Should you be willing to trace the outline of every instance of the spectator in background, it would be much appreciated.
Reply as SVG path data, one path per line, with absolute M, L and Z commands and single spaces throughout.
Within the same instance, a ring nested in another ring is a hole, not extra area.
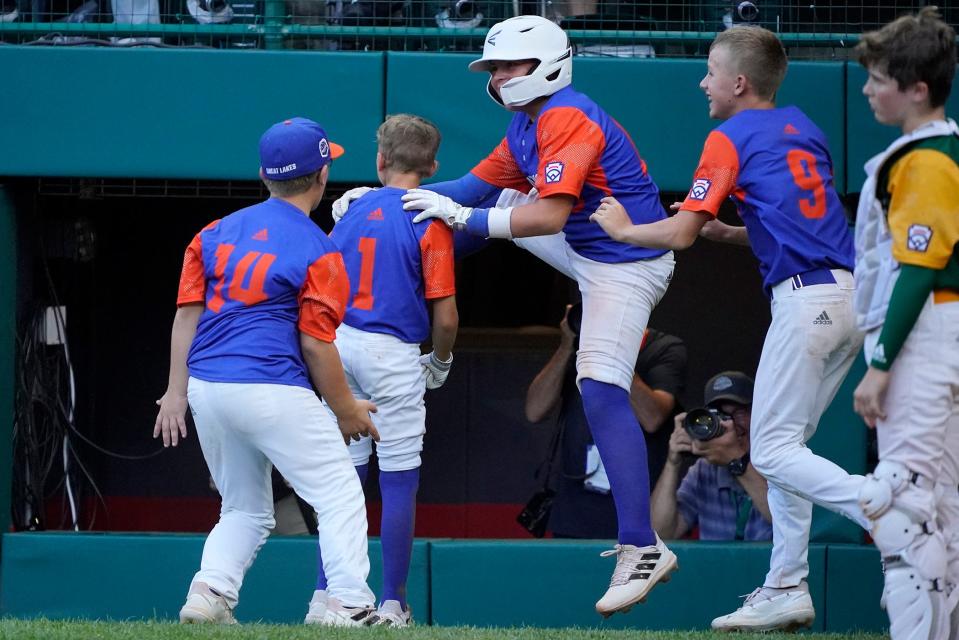
M 191 16 L 200 24 L 217 24 L 228 23 L 232 20 L 234 13 L 231 4 L 225 0 L 187 0 L 187 9 Z
M 111 7 L 114 18 L 114 22 L 118 25 L 127 25 L 160 24 L 159 0 L 111 0 Z M 162 44 L 162 39 L 158 37 L 112 37 L 113 44 L 125 45 L 148 44 Z
M 695 429 L 686 429 L 687 413 L 676 414 L 666 465 L 652 494 L 651 505 L 653 525 L 663 539 L 680 538 L 698 526 L 700 540 L 772 540 L 771 516 L 767 500 L 767 482 L 749 462 L 749 438 L 753 385 L 753 380 L 744 373 L 731 371 L 718 374 L 707 382 L 703 401 L 716 420 L 695 420 Z M 681 473 L 690 456 L 699 456 L 683 478 Z
M 558 428 L 562 429 L 557 493 L 552 504 L 548 528 L 556 537 L 596 539 L 616 538 L 617 534 L 616 510 L 602 463 L 590 432 L 576 380 L 575 356 L 583 307 L 578 304 L 568 308 L 561 325 L 561 343 L 550 360 L 534 379 L 527 392 L 525 410 L 527 419 L 534 423 L 542 422 L 559 406 Z M 678 412 L 678 397 L 684 388 L 687 360 L 686 347 L 680 339 L 648 328 L 635 365 L 635 373 L 629 394 L 632 408 L 644 430 L 651 483 L 655 483 L 665 463 L 671 417 Z

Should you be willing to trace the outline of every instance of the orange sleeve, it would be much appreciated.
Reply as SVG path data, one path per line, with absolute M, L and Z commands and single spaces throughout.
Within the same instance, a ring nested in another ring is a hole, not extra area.
M 472 174 L 483 181 L 501 188 L 510 188 L 526 193 L 530 190 L 530 185 L 515 161 L 505 137 L 498 146 L 483 160 L 471 170 Z
M 723 201 L 736 190 L 739 168 L 738 152 L 730 139 L 722 132 L 715 130 L 708 135 L 697 169 L 694 174 L 692 187 L 681 208 L 688 211 L 702 211 L 716 216 Z
M 300 313 L 298 325 L 300 331 L 324 342 L 332 342 L 335 338 L 335 330 L 341 323 L 345 315 L 349 294 L 350 286 L 344 262 L 339 252 L 331 252 L 321 257 L 309 266 L 304 284 L 298 298 Z
M 539 163 L 536 185 L 540 198 L 561 194 L 579 198 L 587 178 L 599 159 L 606 144 L 605 137 L 599 126 L 578 109 L 570 107 L 560 107 L 547 110 L 537 121 L 537 144 L 539 151 Z
M 424 294 L 426 299 L 431 299 L 447 297 L 455 294 L 455 274 L 453 254 L 453 233 L 442 221 L 434 220 L 427 228 L 420 241 L 424 284 Z
M 220 220 L 215 220 L 199 232 L 193 239 L 185 251 L 178 289 L 177 306 L 205 302 L 205 272 L 203 260 L 201 233 L 213 228 L 218 224 Z

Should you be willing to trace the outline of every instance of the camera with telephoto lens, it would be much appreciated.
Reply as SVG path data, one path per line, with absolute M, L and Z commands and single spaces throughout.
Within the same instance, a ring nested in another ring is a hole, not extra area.
M 684 418 L 683 426 L 690 437 L 695 440 L 706 441 L 719 437 L 725 432 L 725 428 L 721 425 L 721 421 L 732 419 L 729 415 L 715 408 L 703 407 L 690 410 Z

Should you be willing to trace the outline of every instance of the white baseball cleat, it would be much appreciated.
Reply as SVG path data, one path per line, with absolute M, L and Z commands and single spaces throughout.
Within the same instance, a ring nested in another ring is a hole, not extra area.
M 326 590 L 315 590 L 309 604 L 308 612 L 304 620 L 304 624 L 323 624 L 327 609 L 328 596 Z
M 179 619 L 181 624 L 238 624 L 231 609 L 223 596 L 214 590 L 205 585 L 193 585 L 191 589 L 185 604 L 180 610 Z
M 617 544 L 613 550 L 602 552 L 601 557 L 617 555 L 617 563 L 612 576 L 609 588 L 605 594 L 595 605 L 596 611 L 604 617 L 608 617 L 617 612 L 627 613 L 636 603 L 644 603 L 650 591 L 657 583 L 669 581 L 671 573 L 678 569 L 677 558 L 657 535 L 656 544 L 644 547 Z
M 346 606 L 337 597 L 327 597 L 326 611 L 323 619 L 322 624 L 329 626 L 344 627 L 358 627 L 369 625 L 371 615 L 375 612 L 375 607 L 371 605 L 367 606 Z
M 400 628 L 404 627 L 408 627 L 412 625 L 411 611 L 408 606 L 404 612 L 398 600 L 385 600 L 371 616 L 369 626 L 384 626 Z
M 806 581 L 802 582 L 799 586 L 781 589 L 762 587 L 755 590 L 747 596 L 742 606 L 734 612 L 714 619 L 711 624 L 712 630 L 723 631 L 769 631 L 776 630 L 793 631 L 805 627 L 811 627 L 815 619 L 815 612 Z

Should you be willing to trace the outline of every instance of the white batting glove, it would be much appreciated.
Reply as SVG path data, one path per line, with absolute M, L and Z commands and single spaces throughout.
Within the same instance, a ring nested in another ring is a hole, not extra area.
M 428 389 L 435 389 L 441 387 L 445 382 L 449 373 L 453 359 L 452 352 L 448 361 L 443 361 L 438 358 L 434 351 L 429 354 L 422 355 L 419 360 L 424 369 L 424 373 L 426 377 L 426 385 Z
M 412 219 L 414 223 L 430 218 L 437 218 L 442 220 L 455 231 L 465 230 L 467 222 L 473 211 L 471 207 L 465 207 L 455 202 L 450 198 L 425 189 L 412 189 L 402 196 L 404 210 L 423 210 Z
M 335 224 L 339 222 L 346 213 L 351 202 L 358 199 L 367 193 L 376 189 L 369 187 L 357 187 L 347 191 L 332 204 L 332 216 Z

